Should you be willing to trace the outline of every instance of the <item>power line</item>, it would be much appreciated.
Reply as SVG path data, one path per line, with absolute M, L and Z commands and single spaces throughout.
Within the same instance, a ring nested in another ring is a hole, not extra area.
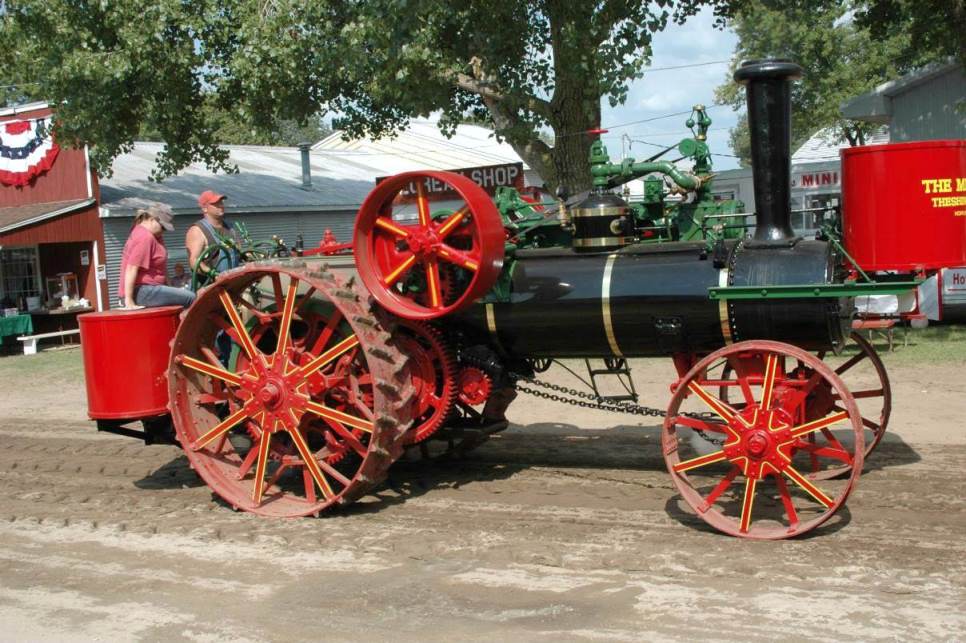
M 655 68 L 650 68 L 643 70 L 646 72 L 674 70 L 720 64 L 730 63 L 730 60 L 717 60 L 715 61 L 710 61 L 680 65 Z

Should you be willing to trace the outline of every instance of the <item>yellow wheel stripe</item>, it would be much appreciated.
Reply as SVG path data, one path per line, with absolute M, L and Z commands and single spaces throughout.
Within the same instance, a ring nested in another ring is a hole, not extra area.
M 766 410 L 770 409 L 777 367 L 777 357 L 774 353 L 769 353 L 766 358 L 766 363 L 761 402 L 761 407 Z
M 238 313 L 230 296 L 227 291 L 223 290 L 219 294 L 222 303 L 238 336 L 240 342 L 250 359 L 254 360 L 258 359 L 258 353 L 249 335 L 247 330 Z
M 380 217 L 375 220 L 375 225 L 402 237 L 408 236 L 408 233 L 403 229 L 386 219 Z
M 849 416 L 847 412 L 841 412 L 792 428 L 791 432 L 794 437 L 799 437 L 824 428 L 848 418 Z
M 417 180 L 416 186 L 417 190 L 417 207 L 419 224 L 424 227 L 428 227 L 430 224 L 430 214 L 428 201 L 426 197 L 424 184 L 420 181 Z
M 745 491 L 742 506 L 739 530 L 746 533 L 750 528 L 753 505 L 757 479 L 749 477 L 746 481 Z
M 324 366 L 341 355 L 359 344 L 358 338 L 354 335 L 343 340 L 333 347 L 304 366 L 300 370 L 300 376 L 305 377 Z
M 447 219 L 440 227 L 437 231 L 439 236 L 444 237 L 448 235 L 464 218 L 468 210 L 468 206 L 463 206 Z
M 250 415 L 250 410 L 247 405 L 240 409 L 226 418 L 202 436 L 192 445 L 192 449 L 196 451 L 201 449 Z
M 323 494 L 328 499 L 335 495 L 332 489 L 320 468 L 304 439 L 297 429 L 292 429 L 289 433 L 311 475 L 316 482 Z
M 416 255 L 410 255 L 402 264 L 385 277 L 384 282 L 385 285 L 390 286 L 394 285 L 398 280 L 402 273 L 411 267 L 416 262 Z
M 293 315 L 296 294 L 298 286 L 294 280 L 290 282 L 286 296 L 282 319 L 280 324 L 278 345 L 276 350 L 276 354 L 283 354 L 288 347 L 290 326 Z
M 692 381 L 688 385 L 689 390 L 693 392 L 718 415 L 723 419 L 729 422 L 735 417 L 722 402 L 708 393 L 701 387 L 696 382 Z
M 789 465 L 784 469 L 784 473 L 792 480 L 801 487 L 816 500 L 828 508 L 834 504 L 834 500 L 828 496 L 817 487 L 810 482 L 799 472 L 793 467 Z
M 719 451 L 714 453 L 687 460 L 676 464 L 673 468 L 675 472 L 684 472 L 699 467 L 724 460 L 726 457 L 724 451 Z
M 436 265 L 432 260 L 426 266 L 426 271 L 431 307 L 439 307 L 440 303 L 438 295 L 439 287 L 438 285 L 439 281 L 438 269 Z
M 309 401 L 306 405 L 307 410 L 319 416 L 366 432 L 371 433 L 373 429 L 373 423 L 369 421 L 336 410 L 315 402 Z
M 271 432 L 263 431 L 259 444 L 257 461 L 253 485 L 252 499 L 256 505 L 260 505 L 264 489 L 264 479 L 267 463 L 271 437 Z
M 179 362 L 184 366 L 234 385 L 241 385 L 242 381 L 241 376 L 219 368 L 191 357 L 182 355 Z

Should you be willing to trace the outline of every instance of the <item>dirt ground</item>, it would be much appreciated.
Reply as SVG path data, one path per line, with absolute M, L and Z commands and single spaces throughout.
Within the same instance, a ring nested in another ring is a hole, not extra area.
M 234 512 L 212 498 L 175 447 L 146 447 L 131 439 L 97 433 L 86 418 L 82 380 L 66 386 L 8 378 L 0 383 L 0 618 L 4 640 L 352 640 L 837 640 L 961 640 L 966 629 L 966 430 L 966 370 L 962 361 L 927 365 L 890 364 L 895 405 L 890 429 L 845 508 L 808 538 L 778 542 L 749 542 L 713 533 L 682 507 L 661 459 L 658 421 L 564 406 L 523 396 L 510 408 L 513 426 L 459 462 L 407 464 L 393 471 L 390 486 L 347 511 L 320 519 L 272 521 Z M 666 406 L 672 373 L 668 360 L 639 360 L 632 365 L 645 405 Z M 567 377 L 556 369 L 549 379 L 565 384 Z

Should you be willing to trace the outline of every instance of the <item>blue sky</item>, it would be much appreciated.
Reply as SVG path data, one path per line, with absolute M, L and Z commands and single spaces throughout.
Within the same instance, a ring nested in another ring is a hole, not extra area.
M 690 134 L 684 125 L 687 114 L 623 127 L 614 126 L 689 110 L 695 104 L 713 105 L 713 89 L 727 78 L 728 64 L 722 63 L 665 71 L 645 72 L 644 77 L 631 85 L 626 104 L 613 108 L 604 100 L 601 125 L 610 131 L 602 137 L 613 160 L 621 157 L 622 135 L 627 134 L 630 138 L 668 146 Z M 733 54 L 737 40 L 733 32 L 714 29 L 712 11 L 704 10 L 681 27 L 673 24 L 654 37 L 651 67 L 657 68 L 729 60 Z M 728 107 L 721 106 L 708 109 L 712 122 L 708 140 L 712 153 L 729 155 L 731 151 L 728 145 L 728 132 L 739 116 Z M 658 148 L 632 141 L 627 155 L 638 159 L 645 158 L 657 152 Z M 726 156 L 714 156 L 713 163 L 716 170 L 737 168 L 737 160 Z

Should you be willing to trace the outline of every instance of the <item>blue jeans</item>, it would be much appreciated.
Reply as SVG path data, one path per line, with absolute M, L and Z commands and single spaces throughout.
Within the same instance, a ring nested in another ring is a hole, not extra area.
M 155 307 L 171 305 L 179 305 L 183 307 L 189 307 L 195 298 L 195 293 L 188 290 L 162 285 L 141 285 L 136 288 L 135 297 L 135 303 L 142 306 L 149 307 Z

